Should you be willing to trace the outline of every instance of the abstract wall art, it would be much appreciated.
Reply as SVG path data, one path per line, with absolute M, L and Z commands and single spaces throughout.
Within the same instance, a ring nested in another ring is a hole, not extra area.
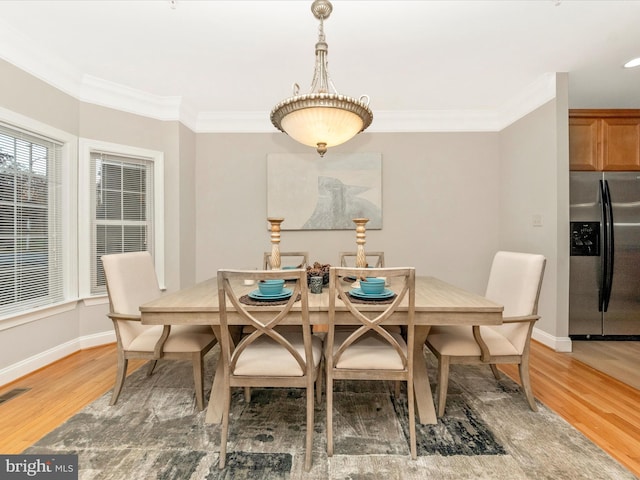
M 322 158 L 315 154 L 268 154 L 267 159 L 267 212 L 269 217 L 283 217 L 287 220 L 282 225 L 282 230 L 350 230 L 354 228 L 353 218 L 363 217 L 368 218 L 367 229 L 382 229 L 382 183 L 381 178 L 382 159 L 380 153 L 329 154 Z

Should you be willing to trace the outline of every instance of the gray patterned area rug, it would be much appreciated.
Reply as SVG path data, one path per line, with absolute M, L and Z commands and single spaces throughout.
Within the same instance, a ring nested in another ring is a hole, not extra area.
M 326 457 L 326 417 L 324 405 L 316 405 L 312 470 L 304 473 L 305 399 L 302 389 L 253 389 L 251 403 L 246 404 L 240 390 L 233 392 L 227 463 L 225 470 L 218 469 L 220 426 L 204 424 L 205 413 L 196 410 L 190 363 L 166 361 L 159 363 L 152 377 L 146 377 L 144 367 L 128 377 L 117 405 L 109 407 L 110 392 L 93 403 L 23 453 L 50 454 L 75 453 L 79 455 L 79 478 L 110 480 L 130 479 L 195 480 L 340 479 L 359 480 L 426 479 L 631 479 L 635 477 L 561 418 L 541 404 L 538 412 L 531 412 L 518 386 L 507 377 L 496 382 L 488 367 L 452 366 L 446 415 L 434 426 L 417 425 L 418 459 L 414 461 L 409 456 L 406 393 L 395 399 L 393 383 L 344 381 L 335 384 L 334 457 Z M 206 357 L 207 382 L 211 381 L 218 352 L 217 346 Z M 425 354 L 433 375 L 433 360 L 430 354 Z

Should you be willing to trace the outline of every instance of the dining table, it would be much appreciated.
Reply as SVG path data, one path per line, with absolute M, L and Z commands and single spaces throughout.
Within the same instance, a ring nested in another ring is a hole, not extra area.
M 430 276 L 416 276 L 415 306 L 414 379 L 416 410 L 419 422 L 423 424 L 437 424 L 437 419 L 428 374 L 426 360 L 423 353 L 424 343 L 431 327 L 435 325 L 498 325 L 502 323 L 503 306 L 477 294 Z M 165 295 L 155 300 L 140 306 L 141 323 L 151 325 L 210 325 L 219 340 L 220 328 L 217 278 L 211 278 L 191 286 Z M 205 423 L 220 423 L 223 409 L 223 364 L 218 360 L 206 413 Z M 329 288 L 325 287 L 320 294 L 309 294 L 309 318 L 315 330 L 322 330 L 328 321 L 329 299 Z M 354 321 L 339 297 L 336 301 L 336 324 L 349 324 Z M 399 309 L 384 325 L 405 325 L 407 305 L 401 305 Z M 280 307 L 266 304 L 249 307 L 257 316 L 267 315 Z M 236 309 L 227 301 L 228 324 L 240 326 L 244 324 L 241 317 L 233 314 Z M 294 311 L 300 311 L 300 302 L 296 303 L 290 316 L 285 319 L 283 323 L 294 324 L 300 322 Z M 373 312 L 384 310 L 385 305 L 373 302 L 363 307 Z M 248 293 L 255 289 L 255 285 L 243 285 L 236 286 Z M 393 283 L 388 287 L 393 291 Z

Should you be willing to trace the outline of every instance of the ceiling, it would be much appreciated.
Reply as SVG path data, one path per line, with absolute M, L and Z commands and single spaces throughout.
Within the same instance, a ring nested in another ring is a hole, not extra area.
M 473 1 L 399 1 L 333 0 L 333 12 L 324 27 L 329 49 L 329 72 L 339 92 L 357 98 L 366 93 L 375 117 L 371 131 L 402 130 L 403 121 L 413 122 L 412 129 L 437 129 L 438 125 L 473 129 L 474 124 L 496 129 L 553 97 L 555 72 L 567 72 L 570 108 L 640 108 L 640 67 L 625 70 L 621 65 L 640 54 L 640 1 L 589 0 Z M 176 117 L 199 132 L 224 128 L 273 131 L 267 115 L 275 104 L 291 94 L 294 81 L 306 92 L 311 84 L 318 25 L 310 10 L 311 0 L 269 1 L 192 1 L 184 0 L 106 1 L 4 1 L 0 1 L 0 57 L 82 100 L 164 119 Z

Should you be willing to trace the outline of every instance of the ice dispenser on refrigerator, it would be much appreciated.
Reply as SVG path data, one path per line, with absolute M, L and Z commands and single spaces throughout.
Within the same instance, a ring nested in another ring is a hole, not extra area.
M 599 256 L 600 252 L 599 246 L 600 232 L 600 226 L 599 222 L 571 222 L 571 249 L 570 251 L 572 256 Z

